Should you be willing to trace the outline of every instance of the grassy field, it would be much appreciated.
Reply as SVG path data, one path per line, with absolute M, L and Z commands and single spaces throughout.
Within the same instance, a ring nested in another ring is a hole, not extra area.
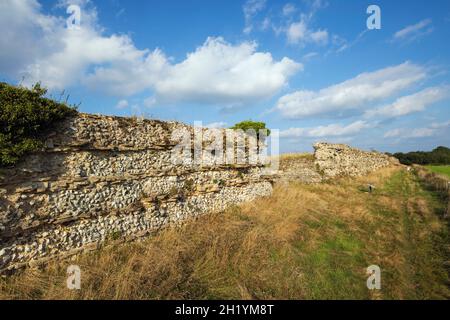
M 427 168 L 431 170 L 431 171 L 436 173 L 445 175 L 449 177 L 450 177 L 450 165 L 442 165 L 438 166 L 427 166 Z
M 449 241 L 447 226 L 440 218 L 446 207 L 436 194 L 424 189 L 413 174 L 399 168 L 383 170 L 366 178 L 341 180 L 315 185 L 291 184 L 287 186 L 280 185 L 276 187 L 272 196 L 229 209 L 225 213 L 209 215 L 187 223 L 183 227 L 167 229 L 156 236 L 141 242 L 110 247 L 63 262 L 54 262 L 42 270 L 26 270 L 14 276 L 0 280 L 0 298 L 45 299 L 432 299 L 449 299 L 448 274 L 443 264 L 449 260 L 447 249 Z M 78 264 L 82 270 L 81 291 L 66 290 L 66 269 L 69 264 Z M 380 265 L 382 290 L 371 291 L 366 288 L 366 268 L 373 264 Z M 363 187 L 370 182 L 377 187 L 371 195 Z

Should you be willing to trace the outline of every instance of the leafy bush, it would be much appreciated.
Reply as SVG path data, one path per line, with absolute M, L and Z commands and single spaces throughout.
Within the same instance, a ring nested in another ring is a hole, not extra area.
M 246 121 L 243 121 L 234 125 L 234 126 L 230 128 L 236 130 L 241 129 L 244 131 L 251 129 L 255 130 L 259 138 L 259 130 L 262 129 L 266 129 L 267 131 L 267 136 L 269 136 L 271 132 L 270 133 L 270 129 L 266 128 L 266 124 L 263 122 L 256 122 L 250 120 Z
M 0 167 L 5 167 L 14 165 L 26 154 L 37 150 L 42 147 L 43 143 L 41 138 L 44 133 L 53 127 L 56 122 L 76 113 L 75 108 L 71 107 L 64 103 L 60 103 L 44 97 L 48 91 L 38 83 L 31 89 L 12 86 L 6 83 L 0 82 Z
M 397 158 L 401 163 L 406 165 L 417 164 L 425 165 L 434 164 L 438 165 L 439 164 L 447 165 L 450 164 L 450 149 L 442 146 L 440 146 L 430 152 L 424 152 L 420 151 L 405 153 L 396 153 L 392 155 Z

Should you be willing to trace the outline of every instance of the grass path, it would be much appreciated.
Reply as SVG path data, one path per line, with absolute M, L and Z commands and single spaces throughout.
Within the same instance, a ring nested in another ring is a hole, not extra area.
M 444 207 L 437 195 L 424 190 L 414 176 L 404 171 L 400 171 L 393 175 L 385 186 L 384 191 L 401 201 L 401 217 L 390 216 L 394 224 L 398 220 L 399 224 L 398 231 L 399 237 L 391 243 L 394 255 L 398 256 L 398 263 L 389 267 L 387 271 L 390 276 L 388 285 L 392 287 L 391 293 L 386 297 L 393 298 L 398 297 L 408 299 L 441 298 L 447 298 L 448 294 L 445 284 L 447 280 L 447 274 L 442 266 L 445 259 L 445 246 L 448 241 L 448 235 L 444 224 L 437 218 L 442 214 Z M 436 279 L 427 284 L 425 279 Z M 396 284 L 405 287 L 393 289 Z
M 445 250 L 449 242 L 447 225 L 439 218 L 445 207 L 437 195 L 424 189 L 412 174 L 398 168 L 383 170 L 364 178 L 338 180 L 320 184 L 308 185 L 297 183 L 276 186 L 273 196 L 232 208 L 221 214 L 214 214 L 186 223 L 183 227 L 169 229 L 150 239 L 140 242 L 105 248 L 97 252 L 78 257 L 71 261 L 52 263 L 43 270 L 27 270 L 11 278 L 0 280 L 0 298 L 69 299 L 326 299 L 449 299 L 448 275 L 443 265 L 449 255 Z M 69 264 L 78 264 L 82 271 L 82 290 L 76 292 L 65 289 L 66 269 Z M 374 264 L 380 266 L 382 290 L 371 291 L 366 288 L 366 267 Z M 376 185 L 375 192 L 369 194 L 365 189 L 367 182 Z

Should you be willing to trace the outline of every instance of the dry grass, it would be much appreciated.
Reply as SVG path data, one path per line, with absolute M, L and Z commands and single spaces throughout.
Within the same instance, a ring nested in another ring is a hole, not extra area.
M 308 153 L 304 152 L 306 153 L 289 153 L 281 154 L 279 157 L 281 161 L 286 160 L 290 160 L 295 159 L 293 160 L 302 159 L 308 159 L 313 160 L 314 158 L 314 154 L 312 153 Z
M 432 193 L 421 188 L 414 176 L 397 168 L 383 170 L 371 176 L 355 180 L 349 179 L 314 185 L 291 184 L 287 187 L 276 187 L 272 196 L 228 210 L 224 213 L 205 216 L 182 227 L 169 229 L 146 241 L 108 248 L 67 261 L 49 264 L 44 270 L 27 270 L 17 275 L 0 281 L 0 298 L 41 299 L 302 299 L 379 299 L 448 298 L 447 273 L 443 266 L 447 253 L 442 249 L 448 242 L 445 224 L 435 214 L 444 207 Z M 382 290 L 375 294 L 366 288 L 366 267 L 373 264 L 379 265 L 382 270 Z M 82 271 L 82 290 L 72 292 L 65 287 L 66 269 L 69 264 L 78 264 Z M 373 194 L 365 192 L 364 187 L 368 181 L 377 187 Z

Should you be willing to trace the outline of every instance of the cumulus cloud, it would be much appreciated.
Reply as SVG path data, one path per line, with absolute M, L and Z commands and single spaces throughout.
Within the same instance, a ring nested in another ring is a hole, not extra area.
M 328 31 L 319 29 L 317 30 L 310 29 L 308 25 L 308 20 L 307 16 L 303 15 L 300 20 L 289 24 L 285 31 L 287 37 L 288 43 L 293 44 L 301 44 L 303 45 L 307 43 L 323 44 L 327 44 L 329 38 Z
M 5 0 L 0 3 L 0 28 L 7 31 L 5 36 L 0 37 L 1 46 L 0 61 L 0 70 L 15 78 L 25 77 L 24 85 L 28 85 L 40 81 L 51 89 L 63 89 L 72 85 L 83 84 L 90 85 L 89 78 L 103 70 L 97 66 L 108 65 L 115 68 L 115 76 L 123 80 L 120 86 L 109 88 L 111 92 L 121 95 L 129 95 L 144 89 L 151 83 L 151 77 L 155 78 L 159 60 L 158 52 L 150 54 L 148 50 L 138 50 L 128 36 L 118 35 L 104 36 L 100 28 L 97 24 L 97 15 L 95 9 L 82 8 L 81 28 L 71 29 L 66 27 L 66 17 L 47 16 L 41 13 L 41 7 L 36 0 L 25 0 L 21 1 Z M 142 82 L 132 81 L 132 76 L 140 73 Z M 77 1 L 81 5 L 85 5 L 88 1 Z M 58 4 L 63 7 L 64 2 Z
M 393 40 L 404 40 L 406 39 L 413 40 L 422 35 L 426 34 L 431 33 L 433 29 L 430 25 L 431 25 L 432 21 L 431 19 L 425 19 L 413 25 L 410 25 L 396 32 L 393 37 Z
M 363 73 L 353 78 L 317 91 L 305 90 L 296 91 L 281 97 L 273 110 L 278 110 L 285 118 L 297 119 L 317 115 L 330 115 L 339 116 L 350 110 L 355 110 L 367 108 L 368 104 L 377 101 L 394 96 L 403 90 L 410 87 L 414 84 L 426 77 L 426 70 L 422 67 L 406 61 L 405 63 L 371 72 Z
M 450 128 L 450 121 L 439 123 L 432 123 L 429 127 L 415 128 L 398 128 L 387 131 L 384 135 L 384 138 L 395 138 L 399 140 L 408 139 L 433 137 L 439 135 L 445 134 Z
M 217 100 L 230 103 L 247 101 L 261 98 L 270 97 L 287 84 L 288 77 L 302 69 L 302 65 L 284 57 L 281 61 L 274 61 L 270 53 L 256 52 L 256 43 L 247 42 L 234 46 L 226 42 L 221 38 L 208 38 L 206 42 L 194 52 L 189 54 L 185 60 L 178 64 L 172 65 L 166 70 L 165 74 L 155 82 L 155 92 L 166 99 L 201 101 L 215 104 Z
M 0 40 L 0 71 L 16 79 L 25 77 L 24 85 L 28 85 L 40 81 L 51 89 L 61 89 L 76 85 L 83 85 L 91 89 L 122 97 L 126 97 L 145 91 L 151 91 L 155 94 L 147 104 L 154 104 L 155 100 L 170 101 L 213 102 L 219 104 L 236 104 L 270 97 L 287 84 L 288 78 L 301 69 L 303 65 L 285 57 L 278 61 L 274 60 L 270 53 L 257 51 L 257 44 L 253 42 L 245 42 L 234 45 L 227 42 L 222 38 L 209 38 L 193 52 L 187 54 L 186 58 L 178 63 L 174 63 L 161 50 L 137 49 L 130 36 L 114 34 L 107 36 L 98 24 L 95 8 L 87 8 L 88 0 L 81 0 L 77 2 L 83 6 L 81 27 L 77 29 L 66 28 L 66 17 L 60 17 L 44 15 L 37 0 L 25 0 L 21 1 L 5 0 L 0 2 L 0 28 L 4 31 Z
M 353 135 L 358 133 L 362 130 L 373 126 L 365 121 L 359 120 L 354 122 L 347 125 L 336 124 L 332 124 L 324 126 L 320 126 L 313 128 L 291 128 L 280 132 L 280 137 L 285 138 L 313 137 L 317 138 L 326 137 L 346 136 Z
M 2 35 L 0 38 L 0 71 L 9 76 L 17 76 L 17 70 L 21 70 L 25 66 L 33 61 L 30 50 L 26 50 L 31 48 L 34 56 L 42 55 L 61 45 L 61 41 L 59 37 L 48 36 L 58 23 L 64 23 L 60 19 L 50 16 L 43 15 L 39 13 L 41 6 L 37 1 L 31 0 L 16 1 L 12 0 L 4 0 L 0 2 L 0 27 L 2 31 Z M 40 41 L 44 34 L 53 41 Z
M 301 21 L 290 24 L 286 32 L 287 38 L 289 43 L 298 43 L 305 40 L 307 35 L 307 27 L 305 22 L 304 21 Z
M 367 117 L 381 116 L 382 117 L 396 117 L 406 115 L 411 113 L 423 111 L 430 105 L 437 102 L 450 97 L 450 86 L 438 86 L 434 87 L 430 87 L 413 94 L 406 96 L 401 97 L 391 104 L 372 110 L 367 111 L 366 114 Z
M 322 44 L 326 44 L 328 41 L 328 32 L 325 30 L 318 30 L 316 31 L 311 33 L 310 36 L 312 41 L 316 43 Z

